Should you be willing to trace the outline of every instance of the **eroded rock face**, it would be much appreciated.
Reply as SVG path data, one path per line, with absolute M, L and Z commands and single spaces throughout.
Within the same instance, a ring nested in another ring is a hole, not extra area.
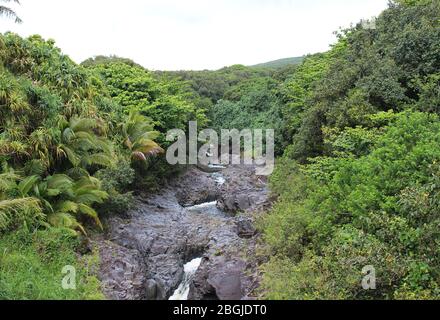
M 125 248 L 109 241 L 100 240 L 95 242 L 99 250 L 101 258 L 100 271 L 100 279 L 102 283 L 104 293 L 109 299 L 116 300 L 130 300 L 141 299 L 144 297 L 145 267 L 141 257 L 138 251 Z
M 252 166 L 243 166 L 239 165 L 229 167 L 224 172 L 225 179 L 229 182 L 223 185 L 220 191 L 219 204 L 219 208 L 226 212 L 233 214 L 238 212 L 251 211 L 257 210 L 267 203 L 268 193 L 265 177 L 259 177 L 255 175 L 255 168 Z
M 230 300 L 238 300 L 242 299 L 247 289 L 242 285 L 246 282 L 243 281 L 246 276 L 246 264 L 243 260 L 232 257 L 219 256 L 221 257 L 213 257 L 205 259 L 202 265 L 199 269 L 191 287 L 189 298 L 191 300 L 203 300 L 207 299 Z
M 161 300 L 168 299 L 181 282 L 184 274 L 183 267 L 185 263 L 197 257 L 204 257 L 201 265 L 196 273 L 188 299 L 238 299 L 248 296 L 252 289 L 249 268 L 255 267 L 245 262 L 255 246 L 254 236 L 256 232 L 253 223 L 251 212 L 267 202 L 267 191 L 264 183 L 255 177 L 251 168 L 237 166 L 225 169 L 222 173 L 227 181 L 222 185 L 218 185 L 218 176 L 193 168 L 177 179 L 161 192 L 157 194 L 138 198 L 135 208 L 124 217 L 110 217 L 106 222 L 108 229 L 105 241 L 98 241 L 101 254 L 101 267 L 100 274 L 104 287 L 104 292 L 110 299 L 138 299 Z M 188 206 L 217 200 L 220 208 L 225 208 L 225 203 L 231 202 L 226 208 L 228 212 L 247 211 L 245 216 L 232 217 L 219 210 L 215 202 L 186 208 Z
M 215 180 L 211 174 L 202 172 L 196 168 L 191 168 L 179 179 L 172 183 L 172 187 L 176 189 L 176 196 L 180 204 L 185 207 L 193 206 L 202 203 L 214 201 L 218 199 L 220 195 L 220 191 L 217 186 Z

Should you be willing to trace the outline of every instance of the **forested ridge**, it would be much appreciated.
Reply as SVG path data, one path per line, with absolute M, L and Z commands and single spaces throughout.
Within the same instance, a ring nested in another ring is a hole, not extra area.
M 395 0 L 374 22 L 357 24 L 338 33 L 338 39 L 329 51 L 306 56 L 295 63 L 286 65 L 231 66 L 215 71 L 151 72 L 127 58 L 98 56 L 77 64 L 57 48 L 54 41 L 35 36 L 24 38 L 10 32 L 0 36 L 0 299 L 104 299 L 96 273 L 100 255 L 88 245 L 89 236 L 103 232 L 102 217 L 122 214 L 133 206 L 135 193 L 156 191 L 180 169 L 166 164 L 164 152 L 169 145 L 165 138 L 166 131 L 176 128 L 186 130 L 189 121 L 197 121 L 200 128 L 250 128 L 275 129 L 276 168 L 269 180 L 274 200 L 273 207 L 259 217 L 261 276 L 260 297 L 268 299 L 440 299 L 440 120 L 440 3 L 435 0 Z M 78 290 L 71 291 L 60 288 L 61 270 L 68 263 L 78 269 Z M 361 285 L 365 266 L 373 266 L 377 278 L 375 290 L 364 290 Z

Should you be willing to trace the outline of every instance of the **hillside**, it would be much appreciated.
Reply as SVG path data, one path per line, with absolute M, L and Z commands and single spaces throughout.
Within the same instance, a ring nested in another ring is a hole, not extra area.
M 301 57 L 297 57 L 285 58 L 267 62 L 254 65 L 253 65 L 249 67 L 258 68 L 264 68 L 277 69 L 285 67 L 289 65 L 298 65 L 306 58 L 303 56 Z

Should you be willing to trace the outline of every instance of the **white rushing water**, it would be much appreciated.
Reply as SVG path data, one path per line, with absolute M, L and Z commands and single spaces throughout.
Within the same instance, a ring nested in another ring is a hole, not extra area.
M 202 261 L 202 258 L 197 258 L 187 263 L 184 267 L 184 277 L 182 282 L 171 297 L 170 296 L 169 300 L 187 300 L 188 298 L 190 287 L 191 282 Z
M 226 180 L 222 174 L 220 173 L 213 173 L 212 176 L 215 180 L 215 181 L 218 186 L 222 186 L 226 181 Z
M 223 213 L 217 206 L 217 201 L 212 201 L 214 202 L 209 202 L 200 204 L 185 208 L 188 212 L 190 212 L 199 214 L 216 215 L 220 215 L 220 217 Z
M 209 163 L 208 168 L 212 169 L 223 170 L 221 169 L 226 169 L 226 166 L 217 164 L 210 164 Z

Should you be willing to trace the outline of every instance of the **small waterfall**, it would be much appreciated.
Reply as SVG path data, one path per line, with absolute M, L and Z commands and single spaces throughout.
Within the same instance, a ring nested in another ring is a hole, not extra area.
M 226 180 L 222 174 L 220 173 L 213 173 L 212 176 L 215 180 L 216 184 L 219 186 L 221 186 L 225 184 Z
M 188 298 L 191 283 L 201 263 L 202 258 L 197 258 L 184 265 L 184 275 L 183 279 L 181 283 L 169 300 L 187 300 Z M 185 208 L 187 211 L 200 213 L 221 215 L 223 212 L 217 208 L 217 201 L 213 201 L 200 204 Z M 215 172 L 211 174 L 215 181 L 218 186 L 222 186 L 226 181 L 223 175 L 219 172 Z M 210 164 L 208 167 L 211 169 L 221 170 L 227 167 L 219 165 L 214 165 Z
M 183 280 L 180 285 L 169 299 L 170 300 L 187 300 L 189 294 L 190 286 L 192 280 L 201 263 L 202 259 L 203 258 L 197 258 L 187 263 L 184 267 L 184 276 Z
M 217 206 L 217 201 L 212 201 L 214 202 L 209 202 L 200 204 L 185 208 L 186 211 L 189 212 L 200 214 L 216 215 L 221 216 L 224 214 Z

